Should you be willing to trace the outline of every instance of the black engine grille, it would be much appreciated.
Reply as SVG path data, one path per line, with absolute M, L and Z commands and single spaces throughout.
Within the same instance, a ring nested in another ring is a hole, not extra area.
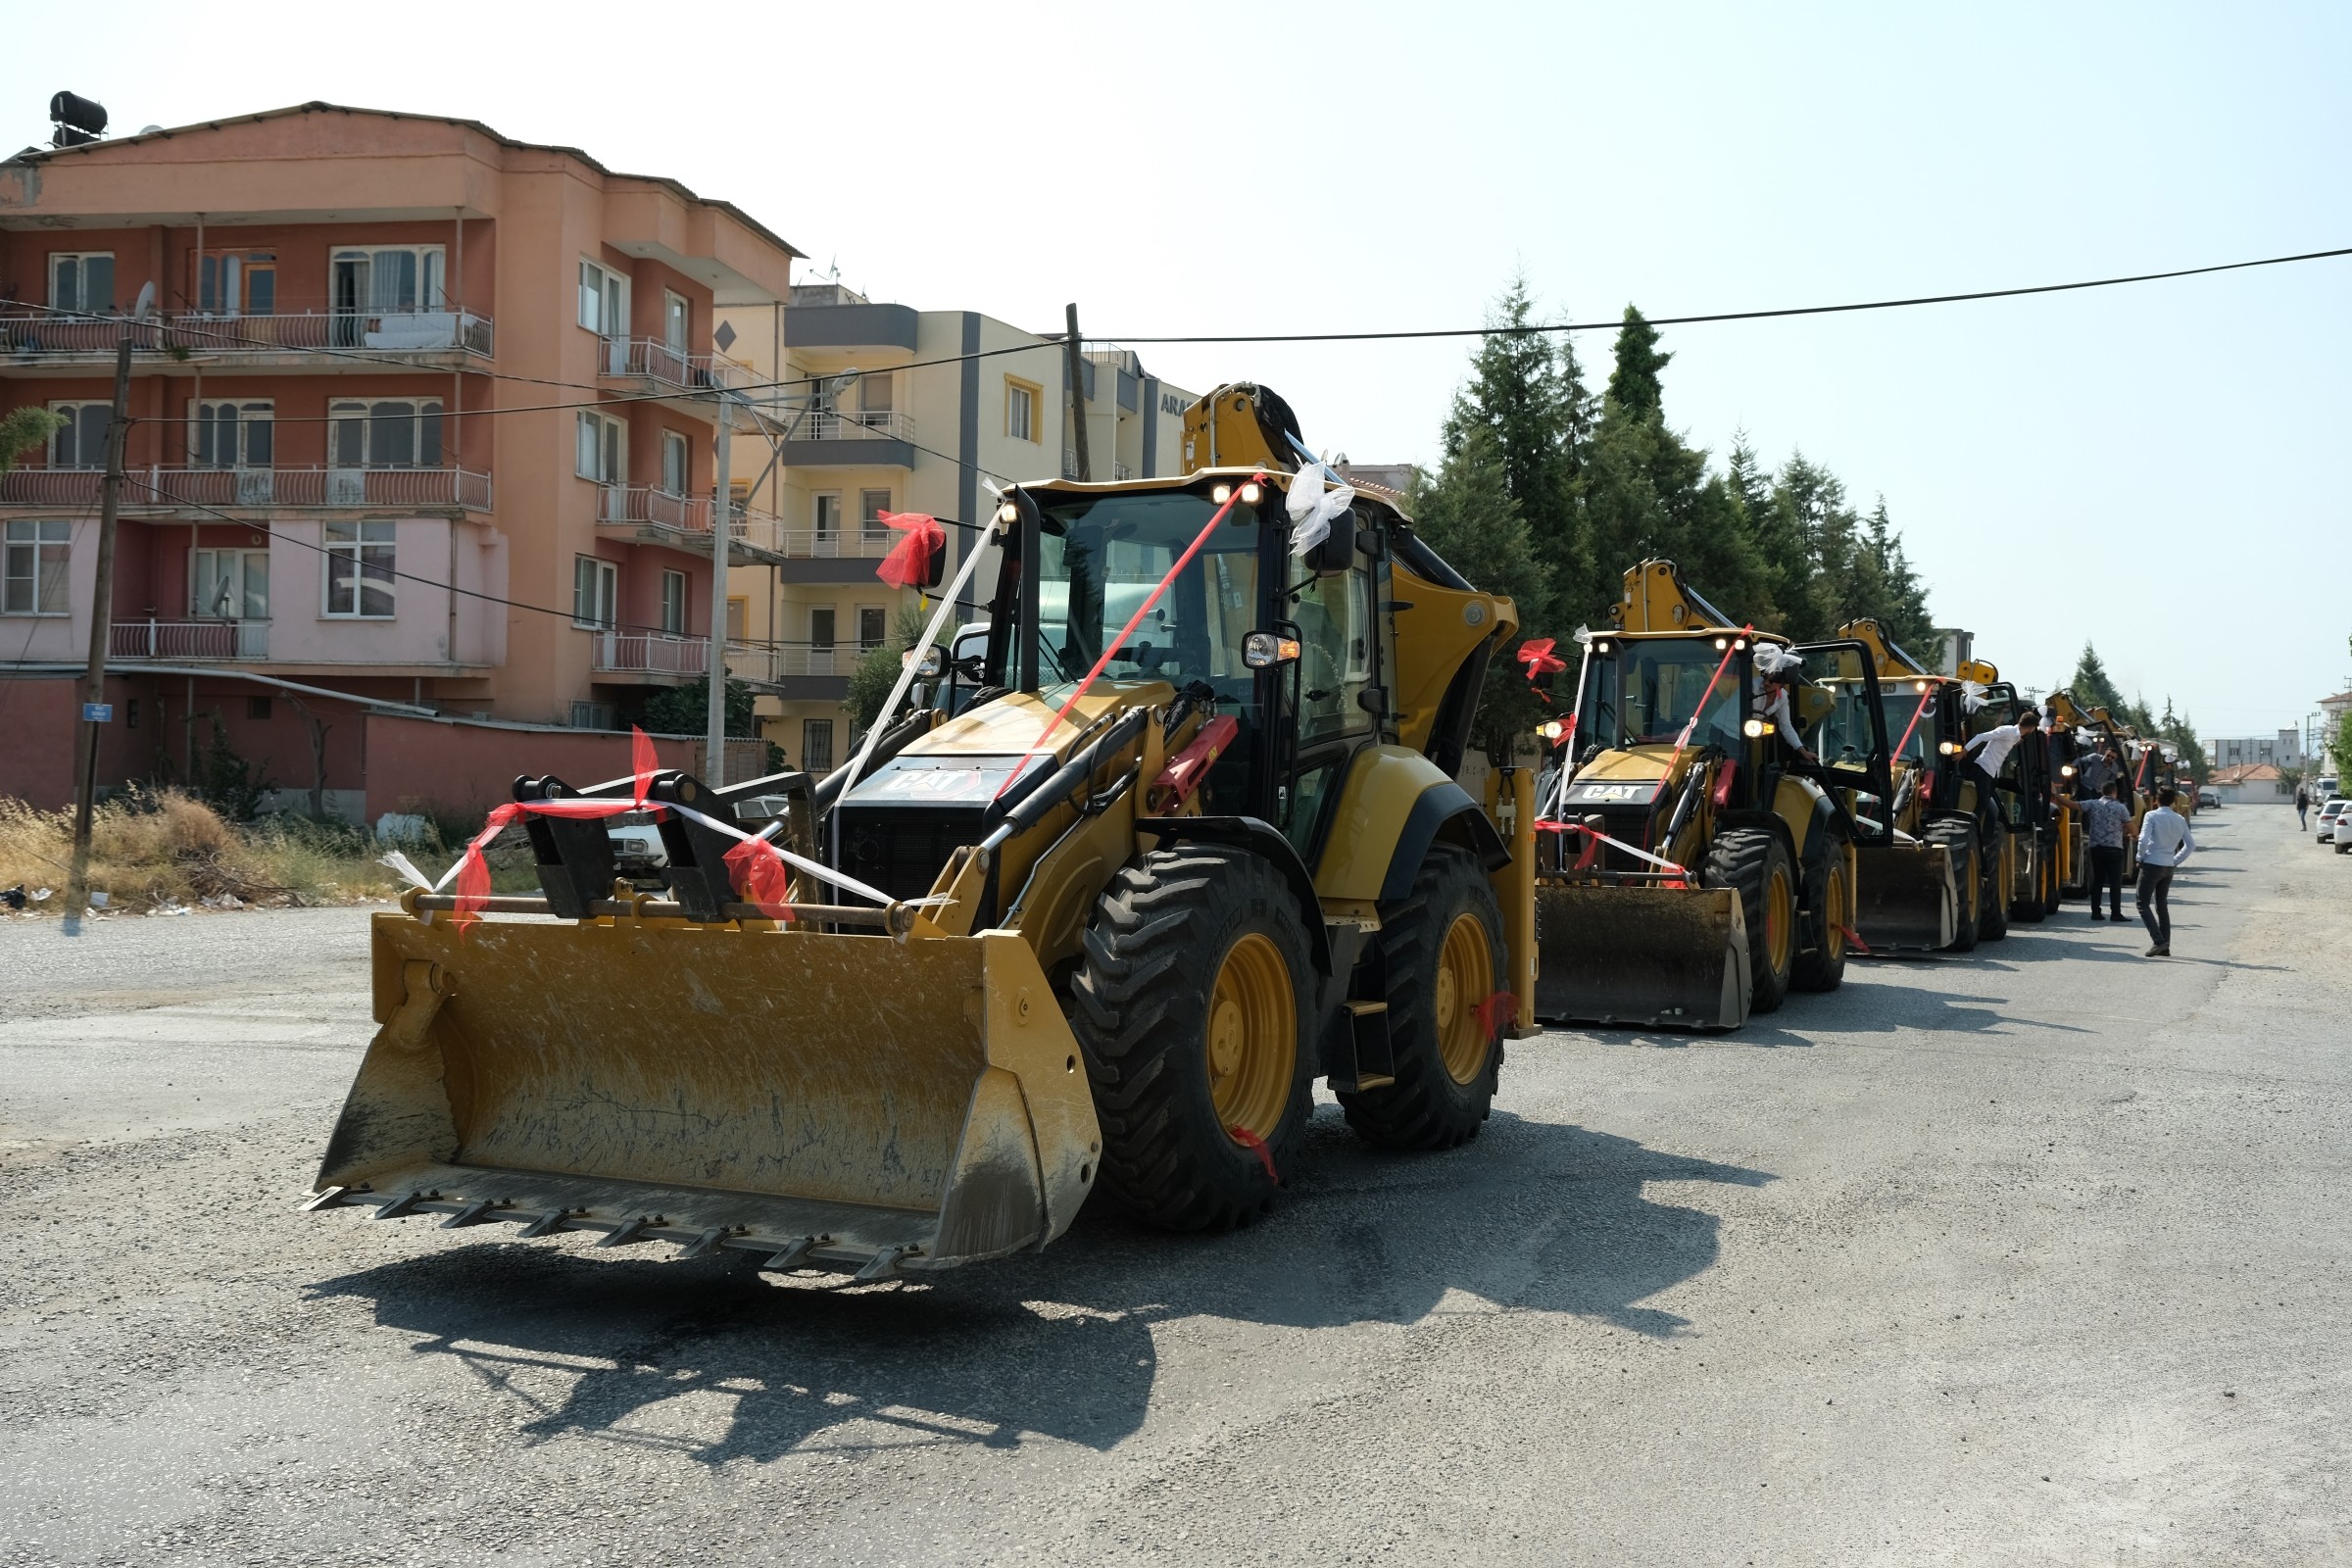
M 981 839 L 982 808 L 866 806 L 841 808 L 842 870 L 896 898 L 914 899 L 928 894 L 955 849 Z

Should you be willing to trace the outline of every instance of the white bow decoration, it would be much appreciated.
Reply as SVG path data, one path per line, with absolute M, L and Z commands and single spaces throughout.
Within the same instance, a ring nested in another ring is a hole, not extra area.
M 1767 676 L 1776 676 L 1786 673 L 1792 674 L 1802 669 L 1802 657 L 1772 643 L 1760 643 L 1755 647 L 1754 662 L 1757 671 Z
M 1983 708 L 1985 702 L 1984 684 L 1972 681 L 1962 681 L 1962 687 L 1965 711 L 1973 713 Z
M 1291 555 L 1302 559 L 1329 536 L 1332 522 L 1348 509 L 1357 492 L 1331 469 L 1327 465 L 1300 448 L 1300 465 L 1288 493 L 1287 509 L 1293 527 Z M 1335 487 L 1325 490 L 1326 477 Z

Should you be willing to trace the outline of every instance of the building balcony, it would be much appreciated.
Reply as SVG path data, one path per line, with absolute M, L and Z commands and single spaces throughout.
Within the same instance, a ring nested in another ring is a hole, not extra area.
M 268 661 L 270 621 L 263 619 L 223 620 L 220 619 L 165 620 L 151 619 L 110 622 L 109 661 L 225 662 L 259 662 Z
M 596 632 L 592 642 L 591 667 L 597 679 L 616 678 L 623 683 L 672 685 L 707 676 L 710 661 L 710 638 L 612 630 Z M 789 674 L 808 662 L 784 658 L 776 645 L 729 642 L 724 646 L 727 674 L 769 696 L 782 692 Z M 846 674 L 857 659 L 851 652 L 842 662 L 841 690 L 846 693 Z
M 146 517 L 200 518 L 223 512 L 328 512 L 341 510 L 430 514 L 490 512 L 491 484 L 489 475 L 452 467 L 296 467 L 178 468 L 148 466 L 126 470 L 119 504 L 121 514 Z M 98 469 L 22 468 L 0 476 L 0 508 L 50 511 L 94 511 L 100 504 L 104 474 Z
M 691 354 L 658 339 L 610 337 L 601 340 L 599 374 L 605 377 L 650 382 L 655 389 L 703 397 L 713 392 L 740 389 L 754 378 L 750 366 L 715 354 Z
M 818 644 L 803 642 L 730 643 L 727 653 L 728 673 L 761 690 L 789 701 L 841 702 L 847 698 L 849 677 L 868 650 L 858 644 Z
M 599 486 L 597 523 L 600 531 L 643 543 L 676 549 L 705 558 L 711 556 L 710 525 L 714 497 L 681 495 L 657 487 L 604 484 Z M 782 522 L 770 514 L 740 505 L 733 508 L 730 526 L 729 565 L 770 564 L 782 560 Z
M 120 339 L 127 332 L 134 347 L 134 369 L 154 370 L 181 365 L 222 369 L 339 370 L 389 362 L 403 368 L 462 369 L 493 358 L 494 332 L 490 318 L 466 311 L 335 312 L 235 316 L 183 312 L 142 320 L 72 317 L 0 307 L 0 366 L 36 368 L 46 373 L 110 370 Z
M 891 466 L 910 468 L 914 466 L 916 431 L 912 416 L 902 412 L 814 410 L 785 420 L 788 433 L 783 442 L 783 462 L 790 466 Z

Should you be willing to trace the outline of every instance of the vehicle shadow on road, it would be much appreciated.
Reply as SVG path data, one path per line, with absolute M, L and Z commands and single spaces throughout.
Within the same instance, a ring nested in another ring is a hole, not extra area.
M 1401 1155 L 1363 1147 L 1328 1105 L 1318 1111 L 1288 1194 L 1265 1221 L 1227 1236 L 1170 1236 L 1091 1209 L 1050 1250 L 908 1283 L 852 1286 L 832 1277 L 763 1277 L 745 1261 L 668 1262 L 662 1243 L 617 1257 L 541 1244 L 481 1240 L 316 1283 L 310 1296 L 368 1300 L 379 1326 L 416 1336 L 416 1354 L 452 1357 L 512 1412 L 526 1441 L 580 1436 L 679 1452 L 704 1465 L 768 1461 L 809 1446 L 839 1451 L 944 1443 L 1011 1448 L 1040 1436 L 1105 1450 L 1142 1427 L 1157 1376 L 1153 1324 L 1195 1316 L 1296 1329 L 1419 1324 L 1434 1314 L 1542 1312 L 1581 1315 L 1661 1338 L 1690 1331 L 1687 1319 L 1644 1301 L 1711 1267 L 1720 1250 L 1715 1213 L 1644 1196 L 1649 1182 L 1764 1185 L 1771 1174 L 1648 1149 L 1631 1140 L 1496 1112 L 1479 1141 L 1449 1153 Z

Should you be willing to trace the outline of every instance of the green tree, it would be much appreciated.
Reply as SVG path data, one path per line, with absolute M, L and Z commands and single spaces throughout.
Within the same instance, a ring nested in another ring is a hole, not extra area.
M 1556 347 L 1547 334 L 1513 329 L 1481 338 L 1472 358 L 1470 377 L 1458 391 L 1442 431 L 1441 449 L 1447 467 L 1459 459 L 1474 431 L 1487 431 L 1492 446 L 1463 475 L 1477 473 L 1482 486 L 1492 466 L 1544 567 L 1545 597 L 1535 600 L 1515 594 L 1524 627 L 1546 627 L 1560 615 L 1550 596 L 1581 606 L 1598 581 L 1575 491 L 1592 426 L 1592 403 L 1571 342 L 1562 334 Z M 1535 310 L 1524 277 L 1515 277 L 1488 314 L 1489 326 L 1523 329 L 1535 324 Z
M 1553 635 L 1531 624 L 1528 605 L 1544 605 L 1551 597 L 1549 572 L 1510 488 L 1499 435 L 1484 424 L 1465 427 L 1458 447 L 1434 476 L 1417 476 L 1408 500 L 1418 535 L 1480 591 L 1509 595 L 1520 608 L 1522 637 L 1498 651 L 1488 669 L 1470 742 L 1497 763 L 1507 762 L 1516 740 L 1555 711 L 1535 695 L 1515 652 L 1527 634 Z
M 12 410 L 0 418 L 0 474 L 11 471 L 18 461 L 42 447 L 66 422 L 62 416 L 42 408 L 25 406 Z
M 1626 308 L 1615 346 L 1613 368 L 1606 387 L 1606 399 L 1634 417 L 1662 413 L 1662 371 L 1673 356 L 1659 350 L 1659 333 L 1631 303 Z
M 650 733 L 699 737 L 707 734 L 709 691 L 707 675 L 677 687 L 659 691 L 646 701 L 638 723 Z M 746 682 L 729 676 L 725 684 L 724 709 L 725 734 L 733 739 L 755 735 L 754 696 Z
M 915 607 L 902 606 L 883 643 L 863 654 L 851 673 L 846 703 L 853 714 L 853 728 L 861 731 L 873 724 L 902 671 L 904 654 L 919 640 L 928 618 Z
M 2116 686 L 2091 643 L 2087 639 L 2074 673 L 2064 684 L 2064 688 L 2084 708 L 2105 707 L 2120 719 L 2124 716 L 2129 706 Z

